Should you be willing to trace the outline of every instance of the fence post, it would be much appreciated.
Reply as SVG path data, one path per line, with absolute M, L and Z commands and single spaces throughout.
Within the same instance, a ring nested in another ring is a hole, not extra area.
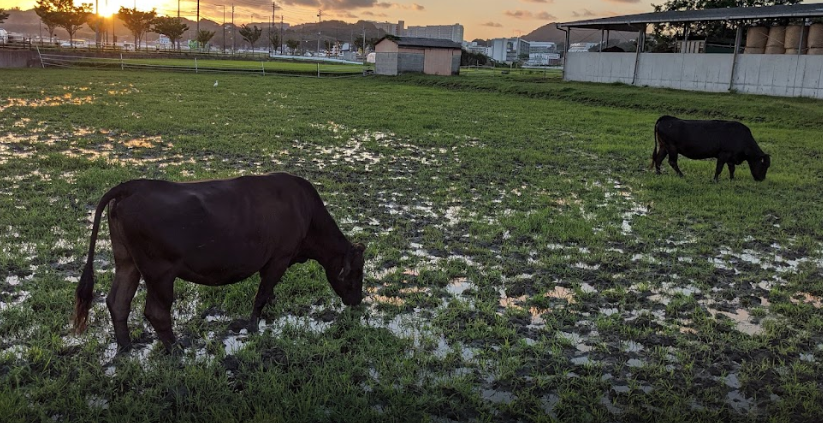
M 265 76 L 265 70 L 264 63 L 266 62 L 261 61 L 262 75 Z
M 198 73 L 199 73 L 198 70 L 197 58 L 195 56 L 194 60 L 195 64 L 195 72 Z
M 320 78 L 320 63 L 317 63 L 317 77 Z
M 121 62 L 121 70 L 124 70 L 123 56 L 121 52 L 120 56 Z
M 44 70 L 45 66 L 43 60 L 42 55 L 40 51 L 38 46 L 36 46 L 37 51 L 39 59 L 41 63 L 41 66 Z

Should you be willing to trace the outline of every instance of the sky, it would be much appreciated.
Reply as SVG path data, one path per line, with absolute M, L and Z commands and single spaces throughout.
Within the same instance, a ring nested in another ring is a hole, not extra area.
M 399 20 L 405 21 L 405 26 L 443 25 L 463 24 L 465 39 L 507 37 L 524 35 L 550 22 L 562 22 L 652 11 L 651 0 L 278 0 L 275 15 L 278 22 L 282 15 L 284 22 L 294 24 L 317 22 L 320 9 L 323 20 L 331 19 L 354 22 L 359 19 L 395 23 Z M 200 0 L 200 17 L 222 22 L 224 8 L 226 13 L 226 22 L 231 20 L 232 2 L 235 10 L 235 23 L 240 24 L 248 22 L 267 22 L 272 14 L 271 1 L 259 0 Z M 122 6 L 144 10 L 156 8 L 159 14 L 176 16 L 179 3 L 181 15 L 194 20 L 198 3 L 191 0 L 146 0 L 98 0 L 97 6 L 102 14 L 111 14 Z M 27 10 L 33 7 L 37 0 L 0 0 L 0 8 L 19 7 Z M 74 0 L 78 5 L 82 0 Z M 665 3 L 660 0 L 654 3 Z

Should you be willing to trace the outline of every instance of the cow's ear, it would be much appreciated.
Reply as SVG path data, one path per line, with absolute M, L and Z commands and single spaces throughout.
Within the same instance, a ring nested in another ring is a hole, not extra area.
M 366 248 L 366 247 L 364 244 L 360 243 L 354 243 L 353 246 L 355 251 L 360 254 L 363 254 Z

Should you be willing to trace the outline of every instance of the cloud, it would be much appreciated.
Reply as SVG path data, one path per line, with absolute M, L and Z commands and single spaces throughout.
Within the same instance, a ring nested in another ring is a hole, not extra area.
M 379 18 L 384 18 L 388 17 L 388 15 L 384 13 L 376 13 L 369 11 L 368 11 L 361 13 L 365 16 Z
M 480 25 L 486 27 L 498 28 L 502 28 L 504 26 L 501 24 L 496 22 L 492 22 L 491 21 L 487 22 Z
M 642 0 L 606 0 L 606 1 L 618 3 L 631 4 L 638 3 Z
M 573 11 L 572 14 L 573 17 L 594 17 L 598 15 L 596 14 L 590 10 L 587 9 L 583 9 L 579 12 L 577 11 Z
M 324 10 L 347 10 L 363 8 L 370 8 L 374 7 L 383 8 L 390 8 L 400 6 L 399 4 L 393 3 L 378 2 L 378 0 L 283 0 L 285 5 L 294 6 L 305 6 L 315 8 L 320 8 Z M 414 6 L 423 7 L 418 5 L 414 4 L 410 6 L 407 6 L 413 10 L 422 10 L 420 9 L 413 9 Z
M 516 10 L 512 11 L 506 11 L 505 15 L 512 18 L 524 20 L 556 20 L 557 18 L 547 12 L 543 12 L 535 13 L 529 11 L 523 10 Z

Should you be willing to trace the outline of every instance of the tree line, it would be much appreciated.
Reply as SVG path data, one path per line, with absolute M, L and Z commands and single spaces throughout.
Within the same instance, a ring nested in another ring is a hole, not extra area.
M 73 46 L 76 31 L 86 24 L 97 33 L 98 40 L 102 31 L 104 18 L 94 13 L 92 4 L 86 2 L 76 6 L 73 0 L 38 0 L 34 9 L 36 13 L 48 30 L 50 42 L 57 27 L 66 31 Z M 171 43 L 179 49 L 182 36 L 189 28 L 180 18 L 168 16 L 158 16 L 155 8 L 150 11 L 141 11 L 134 8 L 121 7 L 115 16 L 121 20 L 134 37 L 135 46 L 138 50 L 148 31 L 167 36 Z M 238 31 L 242 38 L 248 42 L 252 50 L 262 34 L 262 29 L 256 26 L 241 25 Z M 195 38 L 199 47 L 206 46 L 215 35 L 215 31 L 199 30 Z M 269 41 L 274 45 L 279 45 L 279 37 L 275 34 L 270 34 Z M 8 17 L 8 13 L 0 9 L 0 24 Z

